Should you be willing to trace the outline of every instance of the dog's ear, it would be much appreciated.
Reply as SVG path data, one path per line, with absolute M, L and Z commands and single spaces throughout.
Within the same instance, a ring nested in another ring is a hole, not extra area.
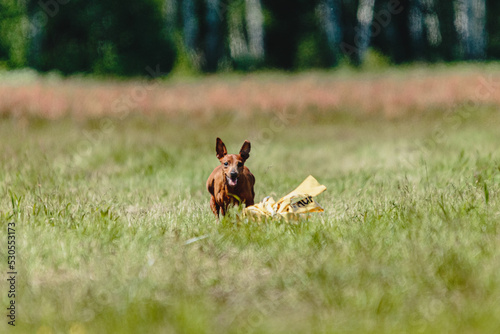
M 217 137 L 216 144 L 216 155 L 219 160 L 223 158 L 226 154 L 227 156 L 227 150 L 225 145 L 220 138 Z
M 249 158 L 249 154 L 251 149 L 251 145 L 249 141 L 247 140 L 246 139 L 239 153 L 243 160 L 245 161 Z

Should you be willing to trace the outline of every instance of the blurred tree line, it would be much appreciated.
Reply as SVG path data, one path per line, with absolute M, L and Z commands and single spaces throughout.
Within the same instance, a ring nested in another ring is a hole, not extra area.
M 87 73 L 125 75 L 148 75 L 147 67 L 166 73 L 172 70 L 212 72 L 233 69 L 246 71 L 262 68 L 277 68 L 290 70 L 310 68 L 327 68 L 349 63 L 359 66 L 372 59 L 385 63 L 430 62 L 500 59 L 500 2 L 491 0 L 139 0 L 0 0 L 0 68 L 14 68 L 31 67 L 41 71 L 56 70 L 66 74 L 83 72 Z

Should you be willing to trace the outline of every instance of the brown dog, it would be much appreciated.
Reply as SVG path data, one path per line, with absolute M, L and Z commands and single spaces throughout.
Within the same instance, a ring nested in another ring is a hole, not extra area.
M 229 205 L 239 204 L 239 200 L 247 206 L 254 205 L 254 190 L 255 178 L 248 168 L 244 164 L 249 157 L 251 146 L 248 140 L 245 141 L 239 153 L 240 154 L 228 154 L 225 145 L 219 137 L 216 141 L 216 157 L 220 160 L 221 164 L 213 170 L 207 181 L 207 188 L 211 195 L 210 205 L 212 210 L 218 218 L 220 212 L 224 216 Z

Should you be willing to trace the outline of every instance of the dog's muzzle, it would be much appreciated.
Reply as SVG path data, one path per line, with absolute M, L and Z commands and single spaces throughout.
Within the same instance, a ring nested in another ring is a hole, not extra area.
M 226 175 L 226 180 L 227 178 L 228 185 L 233 187 L 237 185 L 238 178 L 238 174 L 236 173 L 232 173 L 231 172 L 230 177 Z

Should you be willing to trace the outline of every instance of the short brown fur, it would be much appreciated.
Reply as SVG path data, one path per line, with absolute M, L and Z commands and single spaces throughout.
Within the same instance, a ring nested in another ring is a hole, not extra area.
M 211 195 L 210 205 L 214 214 L 219 218 L 219 213 L 224 216 L 229 205 L 236 205 L 240 203 L 238 199 L 247 206 L 254 205 L 254 190 L 255 178 L 248 168 L 244 164 L 249 157 L 249 153 L 251 148 L 250 142 L 246 140 L 238 154 L 228 154 L 225 145 L 219 137 L 216 141 L 216 149 L 217 157 L 222 164 L 217 166 L 210 175 L 206 183 L 207 189 Z

